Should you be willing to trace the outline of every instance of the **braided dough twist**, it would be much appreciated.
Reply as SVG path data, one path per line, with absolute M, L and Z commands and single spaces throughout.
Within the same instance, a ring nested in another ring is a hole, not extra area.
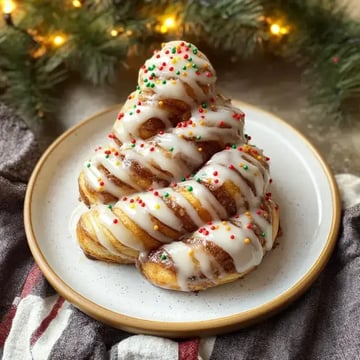
M 196 291 L 223 284 L 243 276 L 258 266 L 266 253 L 272 249 L 279 230 L 279 217 L 278 206 L 271 200 L 268 188 L 270 182 L 268 159 L 258 147 L 249 144 L 243 132 L 244 114 L 227 100 L 216 94 L 215 85 L 215 72 L 208 60 L 194 45 L 180 41 L 167 43 L 146 62 L 139 72 L 137 91 L 130 95 L 110 133 L 111 145 L 99 149 L 85 165 L 79 177 L 79 187 L 82 200 L 92 208 L 80 217 L 76 231 L 79 244 L 88 257 L 104 261 L 122 264 L 134 264 L 153 285 L 180 291 Z

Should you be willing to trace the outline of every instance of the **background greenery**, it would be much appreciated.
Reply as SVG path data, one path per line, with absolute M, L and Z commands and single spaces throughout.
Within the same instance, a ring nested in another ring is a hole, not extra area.
M 164 41 L 180 38 L 194 42 L 198 45 L 217 49 L 231 56 L 245 58 L 258 57 L 270 54 L 298 64 L 304 71 L 304 78 L 310 90 L 309 101 L 313 104 L 326 104 L 327 112 L 323 118 L 334 120 L 345 119 L 348 111 L 358 104 L 360 96 L 360 23 L 350 17 L 343 7 L 334 0 L 196 0 L 189 1 L 141 0 L 82 0 L 26 0 L 18 3 L 7 0 L 3 0 L 3 22 L 0 26 L 0 95 L 4 101 L 16 109 L 27 118 L 39 118 L 52 119 L 52 113 L 57 112 L 57 89 L 71 74 L 75 73 L 94 84 L 103 84 L 112 80 L 118 66 L 128 66 L 129 59 L 135 54 L 147 56 L 149 50 Z M 16 8 L 5 8 L 13 3 Z

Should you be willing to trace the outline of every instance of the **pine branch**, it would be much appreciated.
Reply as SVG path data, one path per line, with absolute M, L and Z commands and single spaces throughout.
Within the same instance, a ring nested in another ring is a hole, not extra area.
M 54 111 L 56 104 L 56 98 L 54 94 L 54 87 L 66 79 L 66 70 L 57 68 L 50 68 L 46 66 L 50 58 L 46 57 L 35 59 L 30 55 L 30 49 L 35 45 L 30 37 L 11 28 L 6 28 L 0 32 L 0 54 L 6 53 L 6 57 L 0 57 L 0 67 L 2 75 L 2 94 L 1 98 L 8 104 L 21 113 L 31 118 L 42 117 L 47 112 Z
M 281 55 L 299 63 L 306 68 L 305 75 L 312 92 L 311 103 L 316 104 L 326 104 L 329 110 L 336 118 L 346 113 L 348 102 L 354 100 L 358 100 L 360 96 L 360 23 L 349 18 L 344 7 L 334 0 L 277 0 L 273 1 L 265 1 L 264 5 L 270 14 L 282 12 L 280 16 L 285 17 L 287 22 L 291 24 L 293 29 L 289 35 L 289 37 L 282 50 Z
M 245 56 L 252 54 L 258 45 L 258 41 L 261 36 L 262 28 L 261 16 L 263 15 L 263 8 L 259 1 L 243 0 L 198 1 L 189 1 L 184 10 L 183 19 L 196 33 L 204 32 L 199 36 L 216 48 L 221 48 L 225 50 L 231 50 L 238 54 Z

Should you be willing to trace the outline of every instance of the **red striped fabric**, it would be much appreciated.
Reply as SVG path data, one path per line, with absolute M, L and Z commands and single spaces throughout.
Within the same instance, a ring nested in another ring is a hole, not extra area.
M 58 312 L 62 306 L 64 302 L 64 298 L 60 297 L 59 297 L 52 309 L 47 317 L 45 317 L 39 326 L 33 333 L 30 340 L 30 345 L 33 346 L 40 337 L 46 330 L 50 324 L 53 319 L 57 316 Z
M 22 299 L 28 295 L 32 293 L 32 291 L 37 284 L 41 279 L 42 274 L 39 268 L 35 262 L 28 274 L 21 292 L 20 297 Z M 7 337 L 8 337 L 17 308 L 17 304 L 12 304 L 12 305 L 4 317 L 2 322 L 0 324 L 0 348 L 3 347 Z
M 196 339 L 189 340 L 187 341 L 179 342 L 179 360 L 198 360 L 199 350 L 199 340 L 198 338 Z

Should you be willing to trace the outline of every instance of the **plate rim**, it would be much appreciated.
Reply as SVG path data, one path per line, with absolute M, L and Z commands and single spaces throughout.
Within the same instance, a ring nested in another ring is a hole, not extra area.
M 292 131 L 302 140 L 319 162 L 326 176 L 330 189 L 333 207 L 330 230 L 324 247 L 315 262 L 301 278 L 287 290 L 266 303 L 249 310 L 215 319 L 192 322 L 172 322 L 141 319 L 118 313 L 99 305 L 83 296 L 64 282 L 52 268 L 44 256 L 36 239 L 32 224 L 32 214 L 31 207 L 34 188 L 37 179 L 47 159 L 58 146 L 73 133 L 85 125 L 99 117 L 120 108 L 120 103 L 109 107 L 74 125 L 62 134 L 47 148 L 38 161 L 28 182 L 24 204 L 24 225 L 28 244 L 35 261 L 46 278 L 59 294 L 76 307 L 93 318 L 106 324 L 129 332 L 182 338 L 186 337 L 218 335 L 245 327 L 261 321 L 279 312 L 302 295 L 313 283 L 325 267 L 335 247 L 340 226 L 341 216 L 341 202 L 339 192 L 335 178 L 327 162 L 318 150 L 303 133 L 276 115 L 250 104 L 240 101 L 233 100 L 233 104 L 238 104 L 264 114 Z

